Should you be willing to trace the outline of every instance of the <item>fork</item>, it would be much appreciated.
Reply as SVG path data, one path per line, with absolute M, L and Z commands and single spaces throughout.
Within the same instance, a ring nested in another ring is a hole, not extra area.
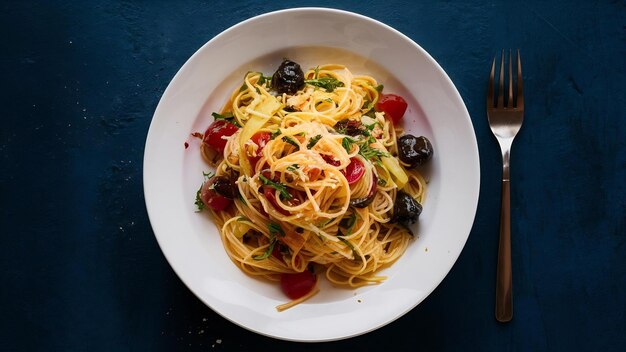
M 505 53 L 502 49 L 500 64 L 498 96 L 494 98 L 494 80 L 496 64 L 496 58 L 494 58 L 489 79 L 487 99 L 487 113 L 489 125 L 500 146 L 503 165 L 501 196 L 500 229 L 496 281 L 495 317 L 500 322 L 507 322 L 511 320 L 513 315 L 512 296 L 512 270 L 511 259 L 510 212 L 510 153 L 513 140 L 520 129 L 523 121 L 524 107 L 523 86 L 519 48 L 517 54 L 517 70 L 516 91 L 514 97 L 513 80 L 512 55 L 509 49 L 508 72 L 508 95 L 505 103 L 504 91 L 505 61 Z

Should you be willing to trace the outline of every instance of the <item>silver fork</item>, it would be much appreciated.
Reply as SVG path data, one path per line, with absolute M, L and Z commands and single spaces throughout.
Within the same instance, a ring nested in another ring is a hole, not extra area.
M 514 139 L 521 127 L 523 121 L 524 109 L 523 84 L 522 78 L 520 54 L 517 49 L 517 70 L 516 91 L 514 95 L 513 86 L 512 52 L 509 50 L 508 71 L 508 95 L 505 103 L 504 89 L 505 63 L 505 53 L 502 49 L 499 77 L 498 97 L 494 97 L 494 79 L 496 63 L 495 56 L 493 61 L 489 81 L 487 99 L 487 114 L 490 127 L 501 148 L 503 165 L 501 196 L 500 229 L 498 252 L 496 287 L 495 318 L 501 322 L 511 321 L 513 312 L 512 299 L 512 278 L 510 224 L 510 171 L 509 164 L 511 147 Z

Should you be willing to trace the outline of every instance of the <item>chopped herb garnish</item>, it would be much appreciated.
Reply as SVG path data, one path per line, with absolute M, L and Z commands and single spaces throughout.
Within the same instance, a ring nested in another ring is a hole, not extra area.
M 361 109 L 363 110 L 367 110 L 368 111 L 375 107 L 374 106 L 373 102 L 368 100 L 365 100 L 363 104 Z
M 250 221 L 247 217 L 243 216 L 239 216 L 237 220 L 235 220 L 240 222 L 243 221 Z
M 335 102 L 330 98 L 327 98 L 323 100 L 326 102 L 331 103 Z
M 225 112 L 224 114 L 220 114 L 216 112 L 213 112 L 212 115 L 216 121 L 217 120 L 222 119 L 226 120 L 231 119 L 233 118 L 233 114 L 230 112 Z
M 271 82 L 272 76 L 266 76 L 261 72 L 256 72 L 248 71 L 244 77 L 244 81 L 242 85 L 239 90 L 239 92 L 244 92 L 247 88 L 246 81 L 245 81 L 249 74 L 254 73 L 259 74 L 260 76 L 257 82 L 258 85 L 262 85 L 266 83 L 267 82 Z M 257 92 L 260 91 L 256 87 Z
M 270 242 L 268 247 L 264 253 L 260 255 L 253 257 L 253 259 L 258 260 L 262 260 L 268 258 L 272 253 L 277 242 L 276 235 L 281 237 L 285 236 L 285 233 L 279 224 L 272 222 L 268 224 L 270 236 Z
M 282 139 L 285 142 L 292 145 L 293 146 L 298 150 L 300 149 L 300 146 L 295 140 L 288 136 L 283 136 Z
M 215 120 L 224 120 L 238 127 L 242 127 L 241 126 L 235 119 L 232 113 L 230 112 L 226 112 L 223 114 L 221 114 L 215 112 L 211 113 Z
M 378 92 L 382 92 L 382 91 L 384 87 L 384 85 L 380 84 L 375 87 L 375 88 Z
M 278 136 L 282 134 L 282 131 L 279 129 L 275 130 L 277 131 L 272 132 L 270 136 L 271 140 L 275 139 Z
M 349 218 L 344 218 L 340 221 L 339 226 L 344 228 L 347 229 L 347 234 L 350 235 L 356 223 L 356 214 L 352 213 Z
M 268 224 L 268 228 L 271 235 L 278 235 L 282 237 L 286 236 L 285 235 L 285 233 L 279 224 L 272 222 Z
M 371 140 L 367 139 L 364 143 L 360 144 L 359 153 L 360 154 L 365 158 L 369 160 L 370 159 L 378 159 L 381 157 L 388 157 L 389 153 L 381 151 L 381 150 L 374 148 L 373 149 L 370 145 Z
M 279 182 L 277 182 L 270 180 L 264 176 L 263 175 L 259 175 L 259 179 L 263 182 L 263 184 L 271 187 L 279 191 L 281 197 L 288 200 L 292 198 L 292 196 L 287 190 L 287 186 Z
M 254 256 L 253 259 L 256 260 L 262 260 L 268 258 L 271 254 L 272 253 L 277 241 L 275 235 L 272 233 L 270 233 L 270 242 L 268 247 L 265 252 L 261 255 Z
M 364 114 L 366 116 L 367 116 L 371 118 L 376 118 L 375 111 L 374 109 L 371 109 Z
M 265 76 L 263 73 L 259 72 L 260 76 L 258 81 L 257 82 L 258 85 L 262 85 L 266 83 L 267 82 L 271 82 L 272 78 L 272 76 Z
M 315 145 L 322 137 L 321 135 L 316 135 L 310 139 L 308 144 L 307 145 L 307 149 L 312 149 Z
M 352 149 L 353 145 L 355 141 L 352 139 L 348 137 L 344 137 L 342 140 L 342 145 L 348 154 L 349 153 L 350 153 Z
M 354 245 L 344 238 L 339 236 L 337 238 L 348 246 L 353 252 L 356 258 L 357 254 L 356 250 L 354 246 Z
M 201 185 L 196 194 L 195 204 L 197 207 L 196 213 L 197 212 L 201 212 L 205 207 L 205 205 L 201 198 L 201 193 L 202 185 Z
M 322 88 L 323 88 L 328 92 L 332 92 L 338 87 L 343 87 L 344 83 L 340 81 L 333 77 L 324 77 L 320 78 L 307 80 L 305 80 L 305 83 Z
M 287 170 L 292 172 L 296 172 L 297 169 L 299 169 L 299 165 L 297 164 L 293 164 L 291 165 L 286 168 Z
M 371 134 L 371 132 L 376 126 L 380 126 L 381 125 L 377 122 L 376 122 L 369 125 L 362 124 L 367 128 L 361 132 L 363 132 L 363 135 L 370 137 L 369 139 L 372 143 L 376 141 L 375 140 Z
M 203 170 L 204 181 L 198 190 L 196 194 L 195 204 L 197 207 L 197 212 L 201 211 L 206 207 L 204 203 L 201 198 L 201 191 L 204 184 L 204 182 L 206 182 L 210 179 L 216 175 L 212 172 L 211 171 L 207 172 L 204 172 Z
M 384 186 L 388 183 L 387 182 L 385 179 L 379 178 L 377 182 L 378 185 L 380 186 Z

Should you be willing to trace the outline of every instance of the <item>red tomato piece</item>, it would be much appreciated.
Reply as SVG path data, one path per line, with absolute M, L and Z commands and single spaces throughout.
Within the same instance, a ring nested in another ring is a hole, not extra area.
M 406 110 L 408 105 L 406 101 L 401 97 L 397 95 L 393 94 L 381 94 L 375 108 L 377 111 L 381 111 L 392 120 L 394 124 L 398 123 L 402 118 Z
M 278 212 L 286 216 L 287 216 L 291 215 L 289 211 L 286 210 L 279 206 L 277 201 L 275 195 L 276 190 L 274 188 L 267 186 L 263 186 L 263 193 L 266 198 Z
M 255 168 L 257 163 L 261 158 L 261 152 L 267 143 L 271 138 L 271 134 L 268 132 L 257 132 L 251 137 L 251 141 L 257 145 L 256 154 L 257 156 L 248 158 L 253 169 Z
M 309 293 L 315 286 L 317 278 L 313 273 L 308 270 L 306 270 L 300 273 L 287 273 L 281 274 L 281 278 L 280 282 L 282 291 L 291 299 L 297 299 Z
M 215 177 L 203 183 L 201 190 L 200 197 L 205 206 L 212 209 L 216 211 L 221 211 L 228 207 L 232 203 L 232 199 L 230 199 L 219 194 L 211 187 L 215 178 Z
M 335 166 L 339 166 L 340 164 L 340 162 L 339 161 L 334 159 L 331 155 L 323 154 L 322 155 L 323 159 L 329 164 Z
M 357 158 L 353 157 L 348 165 L 342 172 L 346 178 L 349 184 L 351 185 L 357 182 L 363 176 L 365 172 L 365 168 L 363 163 Z
M 284 260 L 280 249 L 281 245 L 277 243 L 274 247 L 271 255 L 272 255 L 274 258 L 285 261 Z
M 232 135 L 239 129 L 235 125 L 224 120 L 216 120 L 208 127 L 204 134 L 203 143 L 218 153 L 223 153 L 227 140 L 222 137 L 227 137 Z

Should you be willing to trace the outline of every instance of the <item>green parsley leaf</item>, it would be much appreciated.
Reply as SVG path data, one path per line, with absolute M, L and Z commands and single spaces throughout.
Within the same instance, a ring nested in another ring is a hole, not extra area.
M 342 140 L 342 145 L 348 154 L 349 153 L 350 153 L 352 149 L 353 145 L 355 141 L 352 139 L 348 137 L 344 137 Z
M 368 100 L 365 100 L 363 104 L 361 109 L 364 110 L 370 110 L 375 107 L 374 106 L 373 102 Z
M 235 119 L 232 113 L 231 112 L 227 112 L 223 114 L 224 115 L 214 112 L 213 111 L 212 115 L 216 121 L 219 120 L 224 120 L 238 127 L 242 127 L 241 126 Z
M 279 182 L 275 182 L 269 179 L 262 175 L 259 175 L 259 179 L 263 182 L 264 185 L 267 185 L 279 191 L 281 197 L 288 200 L 292 198 L 292 196 L 287 190 L 287 186 Z
M 291 165 L 286 168 L 287 170 L 292 172 L 296 172 L 297 169 L 299 169 L 299 165 L 297 164 L 293 164 Z
M 316 66 L 314 70 L 314 79 L 318 79 L 319 77 L 319 66 Z
M 337 238 L 349 247 L 353 252 L 356 258 L 358 254 L 356 250 L 354 246 L 354 245 L 344 238 L 340 236 L 337 237 Z
M 384 85 L 380 84 L 375 87 L 375 88 L 378 92 L 382 92 L 382 91 L 384 87 Z
M 282 134 L 282 131 L 279 129 L 277 129 L 277 130 L 271 133 L 270 138 L 272 140 L 276 138 L 278 136 Z
M 339 226 L 344 228 L 347 229 L 347 234 L 350 235 L 356 223 L 356 215 L 357 214 L 353 213 L 348 218 L 344 218 L 340 221 Z
M 305 80 L 305 83 L 322 88 L 323 88 L 328 92 L 332 92 L 338 87 L 343 87 L 344 83 L 340 81 L 333 77 L 324 77 L 320 78 L 307 80 Z
M 195 204 L 197 208 L 196 212 L 200 212 L 205 209 L 205 205 L 201 198 L 201 193 L 202 185 L 201 185 L 196 194 Z
M 300 149 L 300 145 L 295 140 L 288 136 L 283 136 L 282 139 L 285 142 L 292 145 L 293 146 L 298 150 Z
M 271 254 L 272 253 L 277 241 L 274 234 L 270 233 L 270 243 L 268 247 L 265 252 L 261 255 L 254 256 L 253 259 L 256 260 L 262 260 L 268 258 Z
M 316 135 L 310 139 L 308 144 L 307 145 L 307 149 L 312 149 L 315 145 L 322 137 L 321 135 Z
M 375 117 L 376 119 L 375 110 L 373 109 L 371 109 L 364 114 L 364 115 L 374 119 Z
M 268 228 L 271 235 L 278 235 L 282 237 L 286 236 L 285 235 L 285 233 L 279 224 L 272 222 L 268 224 Z
M 374 143 L 375 141 L 374 137 L 371 135 L 371 131 L 378 125 L 379 126 L 381 125 L 377 122 L 376 122 L 369 125 L 362 124 L 367 128 L 361 132 L 363 132 L 363 135 L 368 136 L 371 143 Z M 382 126 L 381 127 L 382 129 Z
M 380 186 L 384 186 L 388 183 L 387 182 L 385 179 L 379 178 L 377 182 L 378 185 Z
M 368 140 L 361 144 L 360 143 L 359 154 L 360 154 L 366 159 L 370 160 L 371 159 L 376 159 L 380 160 L 380 157 L 388 157 L 389 153 L 381 151 L 381 150 L 374 148 L 370 147 L 371 140 L 368 139 Z
M 271 83 L 272 77 L 273 76 L 265 76 L 263 73 L 259 72 L 260 76 L 258 81 L 257 82 L 258 85 L 262 85 L 266 83 L 266 82 Z

